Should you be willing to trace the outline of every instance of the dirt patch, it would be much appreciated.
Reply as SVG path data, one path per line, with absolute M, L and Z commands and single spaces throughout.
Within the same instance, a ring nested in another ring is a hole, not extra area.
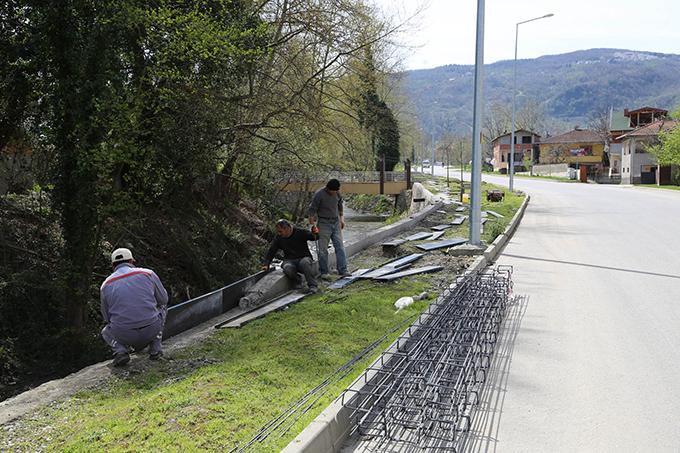
M 350 258 L 350 270 L 365 268 L 375 268 L 398 257 L 416 253 L 424 253 L 424 257 L 415 262 L 413 267 L 420 267 L 433 265 L 444 266 L 444 270 L 432 274 L 434 288 L 441 288 L 452 283 L 454 278 L 466 270 L 474 260 L 475 256 L 453 256 L 448 254 L 446 248 L 426 252 L 417 248 L 416 245 L 428 242 L 427 240 L 410 241 L 393 248 L 385 249 L 379 244 L 370 247 Z M 434 212 L 412 229 L 397 236 L 393 239 L 403 239 L 418 232 L 436 232 L 430 227 L 450 223 L 456 215 L 466 214 L 455 212 L 456 204 L 445 205 L 439 210 Z M 466 236 L 467 222 L 460 226 L 451 226 L 438 240 L 442 240 Z

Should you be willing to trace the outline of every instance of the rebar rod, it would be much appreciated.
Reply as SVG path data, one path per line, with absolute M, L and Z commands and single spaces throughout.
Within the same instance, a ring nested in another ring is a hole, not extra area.
M 457 451 L 460 434 L 468 431 L 486 379 L 512 288 L 512 267 L 500 266 L 481 273 L 473 273 L 457 279 L 397 340 L 395 350 L 385 351 L 375 366 L 367 368 L 363 375 L 365 384 L 361 389 L 348 388 L 342 396 L 342 403 L 351 410 L 355 432 L 382 445 L 391 442 L 404 443 L 426 450 Z

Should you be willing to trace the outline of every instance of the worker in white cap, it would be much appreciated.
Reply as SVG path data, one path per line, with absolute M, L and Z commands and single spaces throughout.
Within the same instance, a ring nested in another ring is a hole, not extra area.
M 149 345 L 149 359 L 158 360 L 162 355 L 161 339 L 167 311 L 168 295 L 159 278 L 152 270 L 134 266 L 135 261 L 130 250 L 126 248 L 119 248 L 112 253 L 111 258 L 113 272 L 103 283 L 100 290 L 101 310 L 106 325 L 102 331 L 102 337 L 112 349 L 114 355 L 113 366 L 122 366 L 130 361 L 129 353 L 133 349 L 138 352 Z

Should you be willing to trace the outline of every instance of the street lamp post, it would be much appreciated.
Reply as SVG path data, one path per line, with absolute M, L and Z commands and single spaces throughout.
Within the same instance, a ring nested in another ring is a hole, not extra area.
M 472 144 L 471 187 L 469 213 L 469 243 L 473 245 L 481 245 L 481 143 L 480 143 L 483 109 L 483 96 L 482 88 L 484 56 L 484 30 L 485 0 L 477 0 L 477 9 L 476 44 L 474 86 L 473 107 Z
M 515 45 L 513 69 L 513 86 L 512 109 L 511 141 L 510 146 L 511 149 L 509 163 L 509 191 L 513 192 L 514 159 L 515 149 L 515 130 L 516 94 L 517 63 L 518 35 L 519 25 L 530 22 L 554 16 L 555 15 L 551 13 L 542 16 L 519 22 L 516 25 Z

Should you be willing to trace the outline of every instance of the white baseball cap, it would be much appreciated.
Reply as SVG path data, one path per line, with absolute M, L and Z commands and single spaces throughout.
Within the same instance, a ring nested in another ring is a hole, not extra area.
M 133 256 L 130 250 L 126 248 L 117 248 L 111 255 L 111 263 L 113 264 L 117 262 L 127 261 L 130 260 L 134 260 Z

